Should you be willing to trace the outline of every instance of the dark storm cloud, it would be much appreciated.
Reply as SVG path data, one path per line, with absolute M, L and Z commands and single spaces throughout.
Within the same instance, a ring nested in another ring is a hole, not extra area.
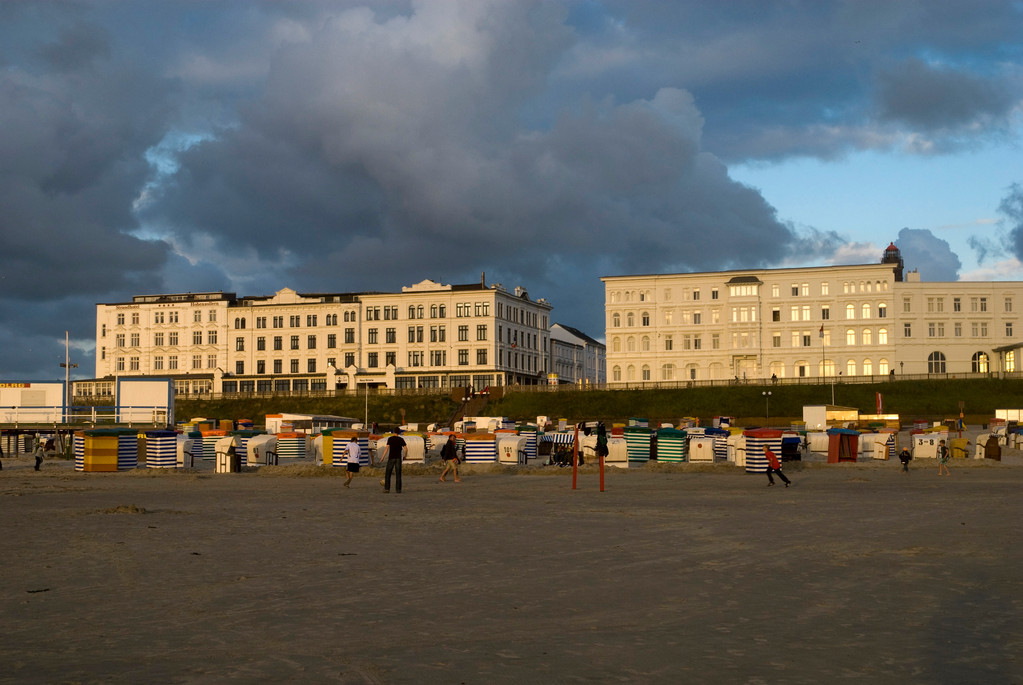
M 934 68 L 916 59 L 911 59 L 895 68 L 885 71 L 878 78 L 878 103 L 881 119 L 901 122 L 923 131 L 957 129 L 989 120 L 1004 122 L 1015 102 L 1008 83 L 1001 79 L 990 79 L 959 71 Z
M 906 268 L 919 271 L 922 281 L 940 281 L 944 282 L 958 280 L 959 272 L 962 267 L 959 257 L 953 253 L 947 241 L 937 238 L 930 230 L 902 228 L 895 242 L 901 252 Z
M 1002 200 L 999 206 L 999 211 L 1003 218 L 1003 225 L 1008 229 L 1009 243 L 1012 254 L 1018 259 L 1023 261 L 1023 185 L 1015 183 L 1010 186 L 1006 195 Z

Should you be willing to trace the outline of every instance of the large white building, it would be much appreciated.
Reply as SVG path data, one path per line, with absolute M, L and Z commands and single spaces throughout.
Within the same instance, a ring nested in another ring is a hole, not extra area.
M 575 328 L 555 322 L 551 327 L 550 337 L 551 349 L 551 375 L 549 380 L 553 383 L 582 385 L 595 384 L 601 385 L 606 383 L 606 352 L 605 345 Z
M 900 253 L 892 243 L 878 264 L 772 269 L 755 269 L 706 273 L 630 275 L 601 278 L 605 287 L 606 335 L 609 385 L 688 381 L 849 376 L 885 376 L 891 374 L 982 374 L 1017 371 L 1019 364 L 1019 311 L 1023 304 L 1023 282 L 921 282 L 917 271 L 905 273 Z
M 123 376 L 161 376 L 173 378 L 178 392 L 293 392 L 360 387 L 415 388 L 477 387 L 545 383 L 549 369 L 549 319 L 552 306 L 544 299 L 532 300 L 522 287 L 510 292 L 498 284 L 486 285 L 482 278 L 479 284 L 448 285 L 426 280 L 393 293 L 301 294 L 286 288 L 266 297 L 243 297 L 221 292 L 133 296 L 132 301 L 96 305 L 96 380 L 76 383 L 80 394 L 104 394 L 110 379 Z

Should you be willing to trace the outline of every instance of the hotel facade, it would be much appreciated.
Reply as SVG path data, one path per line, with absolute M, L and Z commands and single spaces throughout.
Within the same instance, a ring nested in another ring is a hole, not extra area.
M 906 272 L 898 248 L 892 243 L 878 264 L 604 277 L 608 382 L 610 387 L 690 381 L 755 380 L 818 377 L 882 377 L 897 374 L 959 376 L 1017 372 L 1019 365 L 1019 309 L 1023 304 L 1023 282 L 921 282 L 917 271 Z
M 549 333 L 551 305 L 544 299 L 532 300 L 522 287 L 507 292 L 500 284 L 487 285 L 482 279 L 479 284 L 447 285 L 427 280 L 392 293 L 302 294 L 286 288 L 270 296 L 238 297 L 233 293 L 216 292 L 134 296 L 131 301 L 96 305 L 96 380 L 76 382 L 76 395 L 105 395 L 116 377 L 157 376 L 172 378 L 178 393 L 293 392 L 369 387 L 399 389 L 497 386 L 546 383 L 549 366 Z

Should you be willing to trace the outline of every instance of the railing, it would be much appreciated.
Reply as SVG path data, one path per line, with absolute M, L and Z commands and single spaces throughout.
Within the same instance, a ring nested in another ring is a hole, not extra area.
M 681 390 L 699 388 L 753 386 L 807 386 L 863 384 L 872 384 L 907 381 L 938 380 L 1023 379 L 1023 372 L 1005 372 L 977 373 L 888 374 L 865 376 L 813 376 L 790 378 L 758 378 L 706 380 L 643 381 L 611 383 L 567 384 L 509 385 L 499 388 L 505 393 L 549 393 L 591 391 L 642 390 Z M 449 395 L 454 388 L 448 387 L 420 388 L 363 388 L 353 389 L 275 390 L 220 393 L 176 393 L 175 398 L 179 400 L 270 399 L 294 397 L 309 398 L 358 397 L 368 394 L 372 396 L 424 396 Z M 87 402 L 93 398 L 87 396 L 75 396 L 74 401 Z
M 123 424 L 168 425 L 169 415 L 167 406 L 140 405 L 128 406 L 97 405 L 93 406 L 72 405 L 66 408 L 60 405 L 50 406 L 0 406 L 0 423 L 5 425 L 38 424 L 108 425 Z

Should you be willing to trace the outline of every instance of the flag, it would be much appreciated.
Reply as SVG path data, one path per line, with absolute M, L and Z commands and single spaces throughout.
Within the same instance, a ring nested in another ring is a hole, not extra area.
M 822 324 L 819 331 L 819 336 L 822 340 L 824 337 L 824 328 L 823 324 Z
M 876 413 L 880 416 L 883 412 L 883 406 L 882 395 L 879 391 L 876 394 Z

